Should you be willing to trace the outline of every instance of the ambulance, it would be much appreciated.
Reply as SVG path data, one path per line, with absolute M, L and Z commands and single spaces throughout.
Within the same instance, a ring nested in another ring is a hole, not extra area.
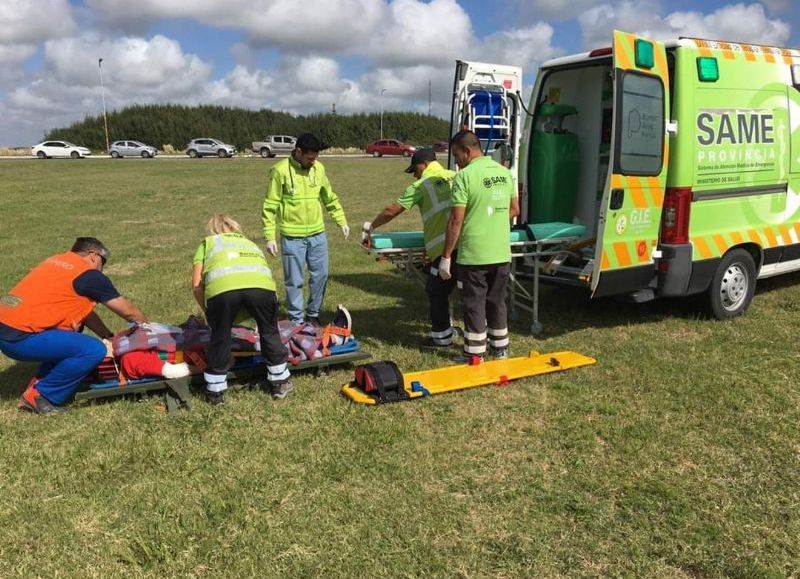
M 523 223 L 566 223 L 578 227 L 579 239 L 562 252 L 541 261 L 540 274 L 547 282 L 585 287 L 593 297 L 619 295 L 638 301 L 706 293 L 711 314 L 722 320 L 742 314 L 752 301 L 757 280 L 800 269 L 800 50 L 689 38 L 660 42 L 616 30 L 610 47 L 550 60 L 542 65 L 527 105 L 522 96 L 522 71 L 519 67 L 460 61 L 456 64 L 451 123 L 452 134 L 466 127 L 476 132 L 486 153 L 508 165 L 518 180 Z

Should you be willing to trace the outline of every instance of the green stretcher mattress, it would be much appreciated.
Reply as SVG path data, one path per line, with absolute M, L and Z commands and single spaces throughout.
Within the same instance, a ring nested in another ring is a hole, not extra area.
M 515 243 L 529 241 L 535 241 L 552 240 L 564 238 L 578 238 L 583 236 L 586 230 L 585 226 L 576 224 L 556 222 L 531 224 L 524 226 L 526 227 L 511 230 L 509 243 Z M 372 233 L 370 250 L 411 249 L 424 248 L 423 231 L 405 231 L 400 232 Z

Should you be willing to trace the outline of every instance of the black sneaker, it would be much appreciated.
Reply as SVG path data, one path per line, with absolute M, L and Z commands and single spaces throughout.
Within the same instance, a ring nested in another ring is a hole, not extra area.
M 283 399 L 291 393 L 294 389 L 293 385 L 290 380 L 284 382 L 272 385 L 271 390 L 271 394 L 272 398 L 277 399 Z
M 497 348 L 490 347 L 488 354 L 490 358 L 497 359 L 507 359 L 509 356 L 508 349 L 507 347 Z
M 439 343 L 432 338 L 427 336 L 421 343 L 421 347 L 425 348 L 434 349 L 444 349 L 451 348 L 453 345 L 452 339 L 449 343 L 444 344 Z
M 217 406 L 224 405 L 225 401 L 224 396 L 224 392 L 211 392 L 206 389 L 205 394 L 206 401 L 213 406 Z

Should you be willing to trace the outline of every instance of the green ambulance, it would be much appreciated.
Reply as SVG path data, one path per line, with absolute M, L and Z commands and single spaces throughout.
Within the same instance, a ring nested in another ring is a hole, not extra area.
M 542 64 L 527 105 L 522 96 L 522 70 L 517 67 L 460 61 L 456 65 L 451 130 L 474 129 L 487 153 L 510 166 L 518 181 L 523 224 L 571 223 L 579 240 L 541 265 L 542 281 L 584 287 L 595 297 L 623 295 L 637 301 L 705 293 L 713 316 L 723 319 L 743 314 L 752 300 L 757 280 L 800 269 L 800 50 L 688 38 L 661 42 L 614 30 L 611 46 L 586 53 L 554 59 Z M 529 260 L 519 266 L 530 269 L 533 262 Z

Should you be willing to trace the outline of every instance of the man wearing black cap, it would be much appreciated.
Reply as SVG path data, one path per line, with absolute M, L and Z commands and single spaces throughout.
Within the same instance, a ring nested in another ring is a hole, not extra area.
M 451 189 L 454 172 L 446 169 L 437 161 L 433 149 L 418 149 L 412 157 L 410 166 L 404 171 L 414 175 L 415 181 L 397 201 L 383 209 L 372 222 L 365 222 L 362 229 L 365 236 L 369 235 L 374 229 L 387 223 L 405 211 L 415 206 L 419 207 L 423 222 L 423 231 L 427 257 L 431 263 L 430 274 L 426 282 L 426 292 L 429 298 L 431 327 L 430 345 L 446 347 L 453 343 L 454 333 L 450 316 L 449 297 L 455 285 L 455 279 L 444 280 L 438 276 L 438 264 L 443 251 L 446 231 L 451 205 Z
M 267 243 L 267 250 L 273 256 L 277 255 L 276 229 L 280 229 L 282 261 L 287 298 L 287 312 L 290 320 L 297 324 L 304 322 L 303 291 L 306 265 L 309 272 L 309 297 L 305 312 L 305 319 L 311 323 L 318 324 L 328 277 L 328 249 L 322 210 L 324 206 L 331 218 L 340 228 L 346 239 L 350 234 L 344 211 L 326 175 L 325 168 L 317 159 L 320 150 L 325 148 L 314 134 L 307 133 L 298 137 L 295 149 L 289 158 L 277 162 L 270 171 L 267 191 L 262 210 L 263 233 Z

